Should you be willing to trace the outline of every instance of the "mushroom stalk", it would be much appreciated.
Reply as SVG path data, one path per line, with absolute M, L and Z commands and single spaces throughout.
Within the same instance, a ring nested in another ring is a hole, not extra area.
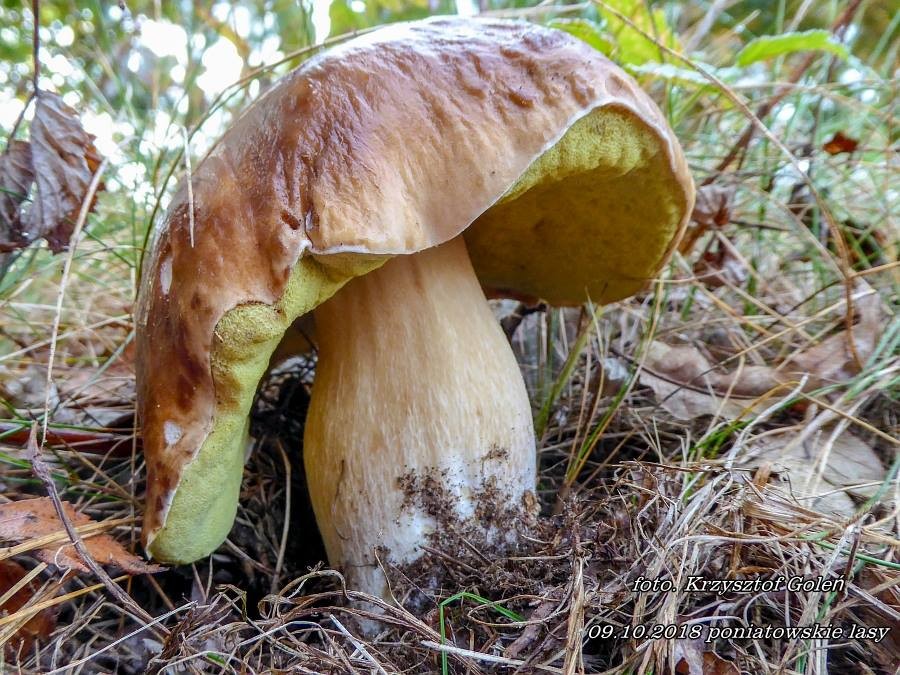
M 384 595 L 386 585 L 377 559 L 403 565 L 419 557 L 429 537 L 447 517 L 483 533 L 483 545 L 501 547 L 509 544 L 510 524 L 494 524 L 478 502 L 487 492 L 512 504 L 533 504 L 536 475 L 535 443 L 529 399 L 516 359 L 482 292 L 461 237 L 414 255 L 399 255 L 367 275 L 353 280 L 314 312 L 320 353 L 304 438 L 304 457 L 312 502 L 331 563 L 343 567 L 349 582 L 370 593 Z M 432 494 L 413 496 L 416 484 Z

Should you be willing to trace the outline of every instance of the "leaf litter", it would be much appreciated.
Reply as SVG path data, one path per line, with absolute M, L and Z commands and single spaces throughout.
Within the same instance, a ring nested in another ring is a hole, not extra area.
M 68 537 L 50 498 L 36 498 L 0 504 L 0 540 L 17 544 L 17 549 L 33 553 L 37 558 L 62 570 L 72 570 L 86 575 L 90 570 L 69 542 Z M 102 526 L 88 516 L 77 511 L 71 503 L 63 502 L 65 512 L 73 526 L 87 531 L 83 536 L 86 549 L 98 563 L 120 569 L 130 574 L 142 574 L 156 572 L 163 568 L 156 565 L 146 563 L 142 558 L 130 553 L 110 535 L 102 532 Z
M 759 437 L 747 451 L 741 462 L 744 467 L 754 469 L 770 464 L 774 482 L 779 482 L 785 491 L 807 508 L 848 518 L 852 517 L 860 504 L 877 493 L 886 478 L 887 470 L 871 446 L 854 434 L 832 426 L 823 429 L 811 438 L 801 438 L 795 430 L 781 430 Z
M 649 343 L 640 376 L 641 383 L 652 388 L 660 406 L 678 419 L 688 420 L 705 415 L 719 415 L 731 419 L 744 417 L 767 406 L 766 395 L 794 382 L 804 381 L 803 391 L 809 392 L 824 386 L 844 383 L 859 374 L 868 359 L 874 354 L 884 328 L 884 313 L 881 297 L 872 290 L 855 303 L 858 322 L 849 330 L 845 329 L 805 348 L 801 348 L 776 365 L 743 364 L 729 369 L 714 365 L 701 348 L 692 344 L 672 345 L 655 339 Z M 730 360 L 734 363 L 738 354 L 733 354 Z
M 39 238 L 45 238 L 51 251 L 58 253 L 67 247 L 94 174 L 100 165 L 101 159 L 93 143 L 93 136 L 84 131 L 76 112 L 55 93 L 41 90 L 36 96 L 35 111 L 31 125 L 29 141 L 13 140 L 0 160 L 0 253 L 25 248 Z M 95 194 L 88 208 L 93 208 L 96 202 Z
M 0 600 L 0 616 L 10 616 L 25 608 L 39 593 L 41 584 L 29 576 L 28 570 L 12 559 L 0 559 Z M 3 646 L 3 652 L 8 660 L 18 660 L 18 656 L 29 652 L 37 640 L 47 641 L 56 625 L 56 608 L 47 608 L 25 620 L 7 637 Z
M 284 468 L 273 448 L 276 439 L 289 449 L 301 437 L 311 378 L 309 361 L 277 370 L 262 389 L 253 429 L 259 442 L 250 462 L 232 545 L 190 568 L 157 574 L 163 593 L 135 577 L 131 592 L 158 617 L 174 611 L 165 634 L 152 628 L 121 643 L 100 626 L 90 630 L 102 644 L 114 644 L 125 672 L 159 672 L 186 659 L 199 668 L 224 660 L 256 673 L 277 669 L 312 672 L 368 671 L 438 673 L 445 653 L 449 672 L 559 672 L 572 657 L 591 673 L 607 668 L 707 673 L 762 672 L 776 660 L 803 658 L 805 645 L 722 640 L 681 644 L 675 653 L 671 641 L 617 641 L 589 637 L 591 625 L 650 625 L 699 621 L 726 626 L 730 616 L 751 615 L 757 623 L 796 624 L 802 607 L 821 607 L 822 619 L 842 625 L 893 625 L 898 574 L 890 565 L 896 544 L 884 522 L 853 526 L 848 537 L 846 523 L 885 482 L 891 447 L 856 430 L 838 434 L 823 465 L 816 454 L 834 432 L 834 420 L 796 451 L 806 474 L 796 474 L 775 455 L 792 434 L 734 435 L 717 453 L 686 460 L 671 453 L 687 439 L 701 437 L 710 418 L 725 426 L 752 403 L 754 419 L 770 433 L 788 422 L 764 417 L 754 403 L 804 351 L 789 354 L 773 366 L 761 365 L 757 381 L 724 352 L 701 342 L 707 354 L 689 344 L 673 353 L 662 335 L 648 344 L 638 387 L 612 420 L 574 490 L 556 514 L 551 507 L 563 479 L 559 471 L 580 428 L 592 424 L 590 416 L 579 419 L 579 408 L 604 410 L 627 379 L 628 366 L 613 379 L 598 376 L 618 362 L 595 335 L 587 347 L 597 352 L 588 365 L 583 356 L 555 406 L 568 414 L 553 415 L 541 450 L 541 516 L 522 529 L 519 546 L 486 556 L 470 541 L 465 529 L 445 520 L 435 543 L 447 554 L 431 554 L 413 568 L 386 567 L 399 607 L 345 588 L 339 574 L 322 566 L 314 541 L 315 523 L 303 505 L 302 461 L 289 451 L 295 483 L 290 513 L 285 511 Z M 812 592 L 766 595 L 636 592 L 630 587 L 636 578 L 751 578 L 776 575 L 839 577 L 858 555 L 887 564 L 867 563 L 868 575 L 850 576 L 845 598 L 829 605 Z M 852 664 L 864 657 L 880 673 L 893 661 L 892 643 L 851 642 L 830 647 L 832 664 Z M 857 370 L 846 346 L 846 329 L 832 326 L 830 335 L 809 346 L 841 357 L 839 363 L 822 364 L 817 380 L 851 377 Z M 525 316 L 513 337 L 521 359 L 539 358 L 550 312 L 543 310 Z M 841 489 L 852 510 L 825 510 L 796 489 L 800 477 L 819 476 L 829 485 L 813 483 L 816 494 Z M 853 333 L 864 358 L 878 341 L 877 311 L 859 301 Z M 668 409 L 646 375 L 651 369 L 670 386 L 703 397 L 695 410 Z M 440 512 L 439 482 L 424 476 L 406 476 L 410 500 L 428 500 Z M 270 590 L 285 516 L 292 532 L 306 533 L 292 539 L 276 593 Z M 640 299 L 606 312 L 606 324 L 638 336 L 626 326 Z M 86 454 L 114 475 L 131 476 L 127 458 Z M 100 528 L 129 507 L 89 503 Z M 54 639 L 55 650 L 67 659 L 86 657 L 89 651 L 69 651 L 66 642 Z M 882 522 L 892 514 L 890 500 L 871 507 L 871 517 Z M 46 527 L 57 536 L 52 553 L 67 542 L 58 519 Z M 577 312 L 560 322 L 566 331 L 578 329 Z M 634 344 L 620 342 L 618 352 L 642 357 Z M 91 526 L 67 506 L 66 511 L 75 527 Z M 62 447 L 59 454 L 70 468 L 78 455 Z M 796 423 L 799 410 L 788 408 L 779 413 Z M 511 505 L 497 505 L 494 516 L 502 519 Z M 580 654 L 573 656 L 572 636 L 580 637 Z M 614 465 L 602 463 L 620 445 Z M 52 516 L 52 505 L 43 499 L 42 513 Z M 90 663 L 111 667 L 101 654 Z M 648 447 L 662 459 L 647 462 Z M 510 621 L 498 608 L 525 619 Z M 742 460 L 728 466 L 726 452 Z M 375 637 L 360 627 L 377 625 Z M 721 401 L 737 406 L 728 415 Z M 466 597 L 444 605 L 463 591 Z M 442 614 L 446 638 L 439 635 Z

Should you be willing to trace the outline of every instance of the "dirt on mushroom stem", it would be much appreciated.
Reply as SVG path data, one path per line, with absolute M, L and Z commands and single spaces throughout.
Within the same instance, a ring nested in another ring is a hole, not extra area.
M 464 561 L 475 555 L 479 564 L 492 564 L 523 552 L 526 548 L 525 540 L 537 535 L 539 506 L 533 492 L 526 492 L 517 500 L 510 500 L 508 493 L 498 487 L 496 479 L 488 478 L 472 491 L 471 499 L 476 506 L 471 518 L 460 518 L 453 507 L 454 496 L 445 486 L 447 482 L 445 472 L 431 469 L 419 473 L 411 471 L 401 476 L 397 481 L 404 494 L 402 509 L 406 511 L 420 510 L 433 518 L 435 526 L 422 543 L 422 554 L 413 562 L 393 567 L 387 574 L 389 582 L 394 581 L 391 592 L 412 613 L 427 612 L 447 589 L 457 588 L 460 570 L 473 570 L 472 566 Z M 486 452 L 485 459 L 496 450 Z

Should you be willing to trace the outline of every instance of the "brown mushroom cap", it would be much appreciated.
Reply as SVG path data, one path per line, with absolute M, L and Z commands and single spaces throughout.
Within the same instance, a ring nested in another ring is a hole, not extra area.
M 177 194 L 145 264 L 139 301 L 137 330 L 139 406 L 149 473 L 144 538 L 149 550 L 160 558 L 184 561 L 207 554 L 225 537 L 234 516 L 249 406 L 272 350 L 291 321 L 327 299 L 346 281 L 381 264 L 389 256 L 414 253 L 465 234 L 474 267 L 485 285 L 568 304 L 590 299 L 604 303 L 634 293 L 658 270 L 684 226 L 692 203 L 692 186 L 681 151 L 659 110 L 628 76 L 596 51 L 565 33 L 517 22 L 443 18 L 390 26 L 344 44 L 305 63 L 247 109 L 192 174 L 192 204 L 183 185 Z M 164 529 L 173 530 L 171 541 L 195 540 L 192 544 L 153 543 Z

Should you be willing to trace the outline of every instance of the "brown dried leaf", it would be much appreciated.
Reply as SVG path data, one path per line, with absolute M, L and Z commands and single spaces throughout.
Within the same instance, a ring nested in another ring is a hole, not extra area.
M 828 154 L 833 155 L 844 153 L 851 153 L 855 151 L 859 145 L 859 141 L 849 137 L 838 130 L 830 140 L 823 144 L 823 148 Z
M 7 659 L 15 661 L 17 654 L 26 654 L 31 651 L 35 640 L 47 640 L 56 625 L 56 608 L 46 608 L 36 614 L 17 630 L 4 646 L 4 652 Z M 10 616 L 23 608 L 26 604 L 40 589 L 41 584 L 33 579 L 15 592 L 0 608 L 0 614 Z M 8 559 L 0 561 L 0 598 L 19 583 L 28 573 L 26 569 L 14 561 Z
M 693 266 L 694 273 L 708 288 L 715 288 L 730 284 L 737 286 L 741 285 L 747 278 L 747 271 L 743 262 L 738 258 L 730 247 L 719 245 L 712 251 L 707 251 Z
M 30 143 L 19 140 L 12 140 L 4 154 L 0 155 L 0 251 L 7 251 L 27 245 L 28 241 L 21 233 L 22 202 L 27 198 L 34 179 Z
M 691 218 L 693 224 L 685 234 L 678 247 L 679 252 L 686 255 L 691 251 L 699 238 L 709 230 L 722 227 L 730 221 L 732 213 L 732 204 L 735 191 L 734 187 L 711 184 L 702 186 L 696 190 L 696 199 Z
M 689 420 L 704 415 L 719 414 L 730 419 L 736 418 L 753 405 L 756 398 L 779 384 L 773 369 L 759 366 L 745 367 L 739 371 L 728 373 L 719 372 L 697 348 L 688 345 L 672 346 L 654 340 L 649 346 L 640 375 L 640 383 L 652 388 L 656 398 L 662 407 L 677 419 Z
M 674 671 L 677 675 L 740 675 L 740 670 L 731 662 L 721 658 L 713 652 L 703 651 L 704 643 L 700 640 L 692 640 L 680 639 L 675 641 L 673 649 Z
M 806 509 L 848 517 L 854 513 L 856 505 L 850 494 L 863 499 L 874 494 L 887 473 L 879 458 L 868 444 L 849 432 L 840 433 L 829 446 L 833 428 L 826 428 L 801 443 L 797 442 L 797 432 L 788 430 L 767 435 L 755 443 L 754 448 L 747 456 L 745 467 L 754 468 L 769 464 L 784 482 L 784 486 Z
M 844 330 L 829 337 L 818 344 L 797 354 L 786 362 L 783 372 L 791 378 L 798 378 L 805 374 L 810 375 L 811 379 L 808 388 L 849 380 L 860 372 L 860 367 L 870 358 L 876 347 L 882 331 L 883 311 L 880 295 L 874 292 L 858 300 L 854 306 L 857 322 L 851 331 L 855 353 L 851 350 L 848 332 Z M 860 363 L 856 360 L 858 355 Z
M 703 675 L 740 675 L 740 671 L 734 663 L 723 659 L 713 652 L 705 652 L 703 655 Z
M 552 596 L 540 603 L 528 618 L 529 624 L 522 633 L 503 651 L 506 658 L 516 659 L 535 643 L 543 632 L 547 630 L 544 620 L 559 608 L 560 599 Z
M 678 639 L 674 641 L 673 650 L 673 659 L 675 664 L 674 671 L 677 675 L 703 675 L 703 646 L 702 642 L 695 640 Z
M 707 228 L 722 227 L 730 221 L 732 213 L 732 207 L 735 190 L 733 186 L 724 186 L 711 184 L 702 186 L 696 190 L 696 199 L 691 219 L 698 224 Z
M 846 330 L 837 333 L 789 358 L 778 367 L 762 366 L 748 366 L 730 371 L 724 371 L 710 362 L 699 349 L 690 345 L 671 346 L 659 341 L 650 342 L 640 376 L 641 384 L 651 387 L 660 405 L 677 419 L 689 420 L 704 415 L 718 414 L 732 420 L 758 405 L 755 399 L 782 383 L 795 382 L 807 376 L 805 391 L 852 379 L 874 352 L 881 335 L 884 313 L 879 295 L 873 292 L 855 302 L 856 322 L 851 331 L 855 353 L 850 348 L 850 338 Z
M 1 234 L 0 250 L 10 250 L 23 247 L 41 237 L 46 239 L 51 250 L 57 254 L 67 247 L 94 173 L 100 165 L 100 158 L 93 144 L 93 136 L 84 131 L 75 111 L 63 102 L 59 96 L 51 92 L 42 91 L 37 95 L 35 111 L 30 133 L 30 164 L 22 164 L 26 156 L 20 146 L 15 159 L 19 181 L 30 171 L 35 184 L 34 199 L 26 214 L 3 223 L 9 231 Z
M 68 540 L 63 524 L 59 519 L 50 498 L 35 498 L 0 504 L 0 539 L 21 543 L 59 533 Z M 83 539 L 88 552 L 100 565 L 114 566 L 130 574 L 142 574 L 160 571 L 162 567 L 146 563 L 140 558 L 130 553 L 108 534 L 84 534 Z M 80 573 L 88 573 L 89 569 L 72 545 L 56 542 L 37 549 L 34 554 L 43 561 L 63 569 L 71 569 Z M 70 522 L 75 528 L 96 522 L 89 517 L 75 510 L 71 504 L 63 501 L 63 507 Z

